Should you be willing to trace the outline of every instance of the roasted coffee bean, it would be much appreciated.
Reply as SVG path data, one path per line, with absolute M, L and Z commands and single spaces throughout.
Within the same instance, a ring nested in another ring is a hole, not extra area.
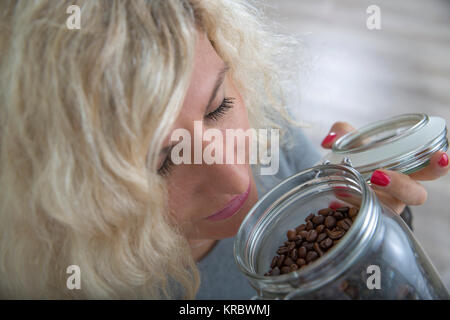
M 335 210 L 338 212 L 345 213 L 349 211 L 349 207 L 342 207 Z
M 287 246 L 289 245 L 290 241 L 285 241 L 284 244 L 284 246 L 288 247 Z
M 289 252 L 295 248 L 295 242 L 291 242 L 288 247 L 289 248 L 287 248 Z
M 299 269 L 298 265 L 294 263 L 294 265 L 293 263 L 290 267 L 290 270 L 291 272 Z
M 332 229 L 336 224 L 336 218 L 332 216 L 328 216 L 325 220 L 325 225 L 328 229 Z
M 320 233 L 317 238 L 316 241 L 316 242 L 320 242 L 319 243 L 324 240 L 327 236 L 328 235 L 324 232 L 322 233 Z
M 284 260 L 284 265 L 289 266 L 295 262 L 289 257 L 286 257 Z
M 327 238 L 323 240 L 320 243 L 320 247 L 324 249 L 328 249 L 329 248 L 333 245 L 333 241 L 329 238 Z
M 311 212 L 305 219 L 305 221 L 307 221 L 311 220 L 314 216 L 313 212 L 312 214 Z
M 277 260 L 278 260 L 277 256 L 273 256 L 275 257 L 272 259 L 271 266 L 269 266 L 273 269 L 277 264 Z
M 290 253 L 290 256 L 294 261 L 298 259 L 298 251 L 297 249 L 293 249 Z
M 344 215 L 340 212 L 336 212 L 332 215 L 337 219 L 340 220 L 344 218 Z
M 306 225 L 306 231 L 309 231 L 314 228 L 314 226 L 312 222 L 310 221 L 308 221 Z
M 353 223 L 352 220 L 350 218 L 346 218 L 342 221 L 345 221 L 350 227 Z
M 329 238 L 331 238 L 333 240 L 337 240 L 341 238 L 345 233 L 345 231 L 331 231 L 328 229 L 326 229 L 326 232 Z
M 300 258 L 296 260 L 296 264 L 300 267 L 301 267 L 306 264 L 306 261 L 302 258 Z
M 289 266 L 283 266 L 281 269 L 281 274 L 285 274 L 290 272 L 291 271 Z
M 275 276 L 280 274 L 280 269 L 278 267 L 274 267 L 271 273 L 272 276 Z
M 300 225 L 295 229 L 298 234 L 299 232 L 305 230 L 306 226 L 305 224 L 302 224 Z
M 298 234 L 304 239 L 307 237 L 308 233 L 308 231 L 304 230 L 305 231 L 302 231 Z
M 318 214 L 324 216 L 328 216 L 328 215 L 333 213 L 334 210 L 330 208 L 324 208 L 326 209 L 322 209 L 318 211 Z
M 277 251 L 278 254 L 281 255 L 288 253 L 288 251 L 289 251 L 287 247 L 280 247 Z
M 314 243 L 313 247 L 315 251 L 319 254 L 320 257 L 323 256 L 324 253 L 323 252 L 320 248 L 319 243 L 315 242 L 317 243 Z
M 308 236 L 306 238 L 307 241 L 310 242 L 314 242 L 317 238 L 318 235 L 316 230 L 311 230 L 310 232 L 309 230 Z
M 307 253 L 307 249 L 303 246 L 299 248 L 298 253 L 299 258 L 305 258 Z
M 312 250 L 313 248 L 313 243 L 309 242 L 304 242 L 303 245 L 306 249 L 308 251 Z
M 349 209 L 348 215 L 351 219 L 352 218 L 358 214 L 358 209 L 355 207 L 353 207 Z
M 317 259 L 319 256 L 317 252 L 313 251 L 309 251 L 306 257 L 306 262 L 308 263 L 312 261 Z
M 319 225 L 323 223 L 325 219 L 325 217 L 320 215 L 319 216 L 315 216 L 311 221 L 316 225 Z
M 337 222 L 337 226 L 343 230 L 347 231 L 350 227 L 352 225 L 348 224 L 345 220 L 341 220 Z
M 290 230 L 288 230 L 287 233 L 287 237 L 289 241 L 291 241 L 295 240 L 296 234 L 296 230 L 292 229 Z
M 296 240 L 295 243 L 295 244 L 298 249 L 301 245 L 303 241 L 299 239 L 300 240 Z
M 285 255 L 280 255 L 278 258 L 277 263 L 277 267 L 280 268 L 281 268 L 284 263 L 285 257 Z
M 320 233 L 318 234 L 322 233 L 323 229 L 324 231 L 325 225 L 321 224 L 322 225 L 317 226 L 315 230 L 318 232 L 316 233 Z

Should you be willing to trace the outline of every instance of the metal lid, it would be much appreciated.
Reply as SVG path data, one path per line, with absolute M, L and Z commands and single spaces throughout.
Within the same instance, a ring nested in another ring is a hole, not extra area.
M 333 144 L 332 151 L 325 159 L 336 164 L 342 162 L 344 158 L 348 158 L 353 166 L 357 170 L 367 179 L 371 176 L 372 172 L 380 168 L 399 171 L 408 174 L 416 171 L 427 165 L 430 158 L 437 150 L 447 151 L 448 145 L 446 124 L 443 118 L 418 114 L 405 114 L 369 124 L 340 138 Z

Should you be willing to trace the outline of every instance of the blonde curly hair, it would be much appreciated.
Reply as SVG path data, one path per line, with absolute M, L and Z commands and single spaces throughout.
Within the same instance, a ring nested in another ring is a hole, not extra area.
M 199 274 L 185 239 L 168 212 L 164 181 L 157 173 L 157 157 L 163 141 L 177 116 L 189 84 L 193 63 L 196 33 L 199 28 L 205 32 L 220 56 L 230 65 L 232 78 L 237 84 L 247 106 L 250 120 L 254 127 L 275 125 L 284 105 L 277 79 L 279 68 L 273 59 L 281 54 L 288 41 L 267 31 L 260 12 L 244 0 L 103 0 L 99 1 L 3 0 L 0 4 L 0 212 L 0 296 L 4 298 L 108 298 L 194 298 L 199 284 Z M 75 264 L 81 268 L 81 290 L 67 290 L 67 266 Z M 66 25 L 68 5 L 78 5 L 81 10 L 81 30 L 69 30 Z

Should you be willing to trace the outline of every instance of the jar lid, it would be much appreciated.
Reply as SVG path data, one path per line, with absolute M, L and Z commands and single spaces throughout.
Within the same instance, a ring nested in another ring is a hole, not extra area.
M 407 174 L 417 171 L 427 165 L 430 158 L 437 151 L 447 151 L 448 145 L 446 123 L 443 118 L 421 114 L 405 114 L 369 124 L 338 139 L 332 146 L 332 152 L 324 158 L 334 164 L 342 163 L 345 158 L 349 159 L 353 167 L 357 170 L 367 179 L 371 176 L 372 172 L 380 168 L 398 171 Z

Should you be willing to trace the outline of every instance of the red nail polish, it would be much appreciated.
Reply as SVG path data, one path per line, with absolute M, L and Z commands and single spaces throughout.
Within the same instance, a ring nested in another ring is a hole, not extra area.
M 449 159 L 447 154 L 445 152 L 440 158 L 439 162 L 437 163 L 442 167 L 446 167 L 449 163 Z
M 330 132 L 324 139 L 321 144 L 323 146 L 327 146 L 329 144 L 336 138 L 337 134 L 333 132 Z
M 389 185 L 390 181 L 391 183 L 391 178 L 387 175 L 381 171 L 377 170 L 375 171 L 374 171 L 371 177 L 371 183 L 372 183 L 379 186 L 384 186 L 382 187 Z

